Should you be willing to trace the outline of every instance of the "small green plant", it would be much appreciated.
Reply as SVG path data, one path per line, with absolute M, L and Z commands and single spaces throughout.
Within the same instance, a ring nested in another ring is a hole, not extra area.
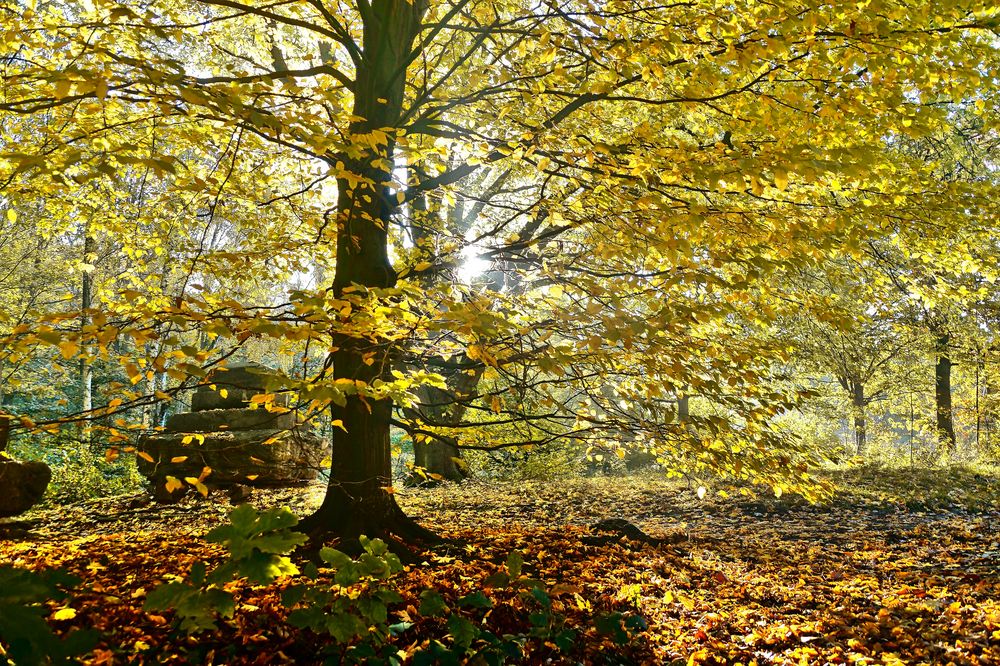
M 12 663 L 22 666 L 49 663 L 57 664 L 68 663 L 72 657 L 88 652 L 97 642 L 97 632 L 90 630 L 73 630 L 62 640 L 54 634 L 45 619 L 49 611 L 46 601 L 64 601 L 68 596 L 66 590 L 75 586 L 79 580 L 58 570 L 36 572 L 5 565 L 0 567 L 0 665 Z M 69 610 L 70 617 L 76 614 Z
M 648 625 L 646 621 L 641 615 L 634 613 L 625 614 L 618 611 L 599 615 L 594 618 L 594 626 L 599 634 L 609 636 L 613 642 L 619 645 L 626 645 L 632 641 L 635 635 L 647 629 Z
M 393 607 L 405 602 L 391 580 L 404 569 L 401 562 L 382 540 L 359 537 L 364 551 L 356 558 L 332 548 L 322 548 L 318 555 L 333 575 L 321 577 L 319 568 L 311 563 L 303 567 L 304 580 L 285 589 L 281 596 L 282 605 L 289 609 L 288 624 L 329 636 L 334 641 L 326 650 L 326 663 L 401 664 L 403 655 L 392 640 L 413 626 L 410 621 L 392 621 Z M 286 555 L 305 541 L 305 535 L 292 530 L 298 521 L 287 508 L 260 512 L 245 504 L 230 512 L 230 523 L 211 530 L 205 539 L 225 546 L 230 557 L 209 573 L 204 563 L 194 564 L 187 578 L 166 582 L 147 595 L 146 610 L 174 610 L 180 629 L 192 633 L 216 628 L 217 618 L 233 618 L 235 605 L 232 594 L 223 588 L 226 583 L 243 578 L 257 585 L 267 585 L 282 577 L 300 574 Z M 486 579 L 485 586 L 514 594 L 528 610 L 529 630 L 525 633 L 496 635 L 485 627 L 486 616 L 494 610 L 493 600 L 481 589 L 454 600 L 453 609 L 436 589 L 421 592 L 418 614 L 425 618 L 441 618 L 448 632 L 446 640 L 430 640 L 412 653 L 414 665 L 477 663 L 493 665 L 523 661 L 526 642 L 535 639 L 554 651 L 568 652 L 572 647 L 578 632 L 567 626 L 567 617 L 555 609 L 550 593 L 541 581 L 523 575 L 524 557 L 517 551 L 510 553 L 503 568 Z M 597 631 L 624 645 L 643 626 L 643 620 L 614 613 L 597 619 Z
M 446 623 L 451 641 L 449 645 L 439 641 L 432 641 L 414 655 L 414 664 L 418 665 L 467 663 L 471 661 L 481 661 L 492 666 L 514 661 L 521 661 L 524 657 L 524 646 L 530 638 L 535 638 L 564 652 L 570 650 L 577 635 L 576 631 L 566 626 L 566 616 L 555 611 L 550 595 L 542 582 L 523 575 L 524 560 L 521 553 L 514 551 L 508 555 L 504 568 L 491 575 L 485 582 L 489 588 L 514 590 L 530 610 L 529 619 L 531 626 L 527 634 L 506 634 L 499 636 L 483 627 L 484 613 L 493 609 L 493 602 L 480 590 L 459 599 L 453 612 L 436 590 L 428 590 L 421 594 L 420 614 L 426 616 L 447 616 Z
M 360 536 L 360 542 L 364 551 L 356 560 L 333 548 L 322 548 L 318 556 L 334 571 L 332 585 L 320 585 L 319 571 L 313 564 L 306 567 L 304 573 L 309 582 L 287 588 L 282 595 L 282 604 L 292 609 L 287 617 L 290 625 L 330 635 L 339 645 L 346 645 L 358 639 L 362 640 L 330 659 L 330 663 L 397 663 L 396 650 L 386 645 L 388 640 L 409 628 L 411 624 L 405 622 L 389 624 L 390 605 L 402 603 L 403 599 L 389 584 L 391 578 L 403 570 L 403 565 L 382 540 Z
M 245 504 L 234 508 L 229 515 L 230 523 L 216 527 L 205 536 L 207 541 L 224 545 L 229 552 L 229 559 L 208 573 L 205 564 L 200 562 L 192 566 L 187 580 L 175 580 L 161 585 L 148 594 L 145 604 L 145 610 L 174 610 L 181 629 L 193 633 L 216 628 L 216 617 L 231 618 L 235 611 L 235 604 L 231 593 L 225 591 L 222 586 L 235 579 L 244 578 L 255 584 L 268 585 L 280 577 L 298 574 L 298 569 L 286 555 L 306 541 L 306 535 L 291 530 L 299 521 L 286 507 L 259 512 L 254 507 Z

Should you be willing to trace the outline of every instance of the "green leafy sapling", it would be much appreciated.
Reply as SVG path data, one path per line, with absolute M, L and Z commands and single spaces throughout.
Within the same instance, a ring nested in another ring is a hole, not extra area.
M 229 558 L 209 573 L 203 563 L 199 562 L 192 566 L 187 580 L 180 579 L 162 584 L 148 594 L 144 607 L 148 611 L 173 610 L 182 630 L 192 633 L 215 629 L 217 617 L 232 618 L 235 612 L 235 603 L 232 594 L 223 589 L 223 585 L 234 580 L 244 578 L 256 585 L 267 585 L 284 576 L 296 575 L 300 572 L 287 556 L 307 539 L 306 535 L 292 530 L 299 520 L 288 508 L 277 508 L 259 512 L 254 507 L 244 504 L 233 509 L 229 515 L 230 522 L 212 529 L 205 537 L 208 542 L 221 544 L 228 550 Z

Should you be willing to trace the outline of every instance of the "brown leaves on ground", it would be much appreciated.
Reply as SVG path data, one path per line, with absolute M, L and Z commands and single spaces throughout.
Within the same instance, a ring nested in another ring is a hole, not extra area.
M 540 643 L 531 644 L 530 661 L 603 663 L 756 664 L 981 664 L 1000 663 L 1000 512 L 992 498 L 974 503 L 943 490 L 941 502 L 918 512 L 889 479 L 883 496 L 872 490 L 880 477 L 846 479 L 845 493 L 826 505 L 811 506 L 793 499 L 723 499 L 711 494 L 703 501 L 684 485 L 642 476 L 552 482 L 476 483 L 425 490 L 401 490 L 397 495 L 410 513 L 454 541 L 399 578 L 405 602 L 399 613 L 416 624 L 398 639 L 402 650 L 447 632 L 440 619 L 419 617 L 413 607 L 421 590 L 435 586 L 449 602 L 480 588 L 513 549 L 524 553 L 526 575 L 543 580 L 553 592 L 557 607 L 582 633 L 572 653 L 565 656 Z M 276 621 L 282 613 L 277 589 L 234 585 L 238 598 L 237 616 L 212 635 L 189 639 L 172 631 L 169 617 L 141 611 L 145 593 L 169 575 L 184 575 L 195 560 L 221 557 L 221 552 L 197 536 L 221 519 L 227 508 L 222 502 L 192 502 L 156 510 L 127 497 L 87 505 L 81 514 L 48 512 L 23 540 L 0 542 L 3 558 L 30 567 L 63 567 L 86 581 L 70 604 L 78 613 L 62 613 L 54 627 L 94 626 L 106 637 L 89 662 L 311 663 L 317 653 L 317 638 Z M 627 519 L 654 537 L 685 535 L 675 545 L 652 545 L 628 540 L 601 546 L 586 545 L 587 525 L 608 517 Z M 612 610 L 641 613 L 649 627 L 626 649 L 596 633 L 589 617 Z M 527 611 L 507 592 L 486 590 L 497 606 L 486 622 L 497 633 L 525 631 Z M 321 489 L 254 494 L 256 504 L 289 503 L 302 514 L 319 499 Z

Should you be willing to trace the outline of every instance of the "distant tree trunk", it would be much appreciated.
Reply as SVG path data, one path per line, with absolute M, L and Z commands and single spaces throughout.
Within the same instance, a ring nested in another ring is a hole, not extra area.
M 5 414 L 0 414 L 0 453 L 4 453 L 8 445 L 10 432 L 11 420 L 10 416 Z
M 852 403 L 854 419 L 854 423 L 856 450 L 856 455 L 861 456 L 865 454 L 867 446 L 866 399 L 864 385 L 861 381 L 856 380 L 852 382 Z
M 677 415 L 678 423 L 686 423 L 689 419 L 689 395 L 685 393 L 681 393 L 677 398 Z
M 302 527 L 315 541 L 327 534 L 338 534 L 354 549 L 357 536 L 395 535 L 405 540 L 433 539 L 433 535 L 405 516 L 389 490 L 391 483 L 390 425 L 392 413 L 392 400 L 348 396 L 344 405 L 332 405 L 331 418 L 342 423 L 345 430 L 332 429 L 332 466 L 325 497 L 317 511 L 302 522 Z M 351 285 L 384 288 L 395 286 L 397 276 L 388 257 L 388 231 L 396 199 L 389 188 L 396 135 L 389 131 L 383 149 L 356 144 L 360 154 L 338 156 L 349 172 L 362 180 L 338 177 L 337 252 L 333 294 L 340 297 Z M 353 113 L 358 119 L 350 127 L 351 135 L 366 135 L 377 129 L 394 127 L 399 121 L 403 103 L 405 76 L 411 47 L 427 8 L 426 0 L 373 0 L 364 14 L 362 54 L 356 70 Z M 369 386 L 392 369 L 394 348 L 391 342 L 363 337 L 363 330 L 333 334 L 332 378 L 354 381 L 360 387 Z
M 468 408 L 461 402 L 477 388 L 485 367 L 477 363 L 470 373 L 464 370 L 454 370 L 447 376 L 448 390 L 429 386 L 421 387 L 417 392 L 420 403 L 417 407 L 404 410 L 404 414 L 410 422 L 422 422 L 432 427 L 455 427 L 461 423 Z M 428 439 L 419 439 L 413 432 L 414 450 L 414 466 L 425 470 L 428 475 L 440 476 L 444 480 L 458 481 L 466 477 L 466 473 L 460 463 L 460 450 L 457 438 L 436 437 Z M 470 360 L 463 354 L 457 358 L 458 366 L 463 365 Z M 418 473 L 414 481 L 425 481 Z
M 92 345 L 82 343 L 85 335 L 83 331 L 91 322 L 89 311 L 92 307 L 93 297 L 93 276 L 95 256 L 95 240 L 87 230 L 84 242 L 83 255 L 84 270 L 82 275 L 81 290 L 81 315 L 80 319 L 81 337 L 81 354 L 79 375 L 81 396 L 80 407 L 85 416 L 93 409 L 93 370 L 91 354 Z
M 977 349 L 975 372 L 975 406 L 974 404 L 976 418 L 975 433 L 975 450 L 977 454 L 982 453 L 981 442 L 982 419 L 981 406 L 981 396 L 982 392 L 981 383 L 981 375 L 984 368 L 984 363 L 981 349 Z
M 935 343 L 936 358 L 935 365 L 935 388 L 936 422 L 938 436 L 939 440 L 949 452 L 954 453 L 956 449 L 956 437 L 954 428 L 952 398 L 951 379 L 952 363 L 949 350 L 950 338 L 948 333 L 938 332 Z

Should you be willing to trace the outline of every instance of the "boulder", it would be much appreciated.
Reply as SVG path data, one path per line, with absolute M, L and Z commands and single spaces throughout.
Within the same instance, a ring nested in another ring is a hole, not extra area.
M 19 462 L 0 458 L 0 517 L 9 517 L 18 515 L 25 512 L 41 499 L 51 479 L 51 471 L 47 464 L 35 461 L 25 462 Z

